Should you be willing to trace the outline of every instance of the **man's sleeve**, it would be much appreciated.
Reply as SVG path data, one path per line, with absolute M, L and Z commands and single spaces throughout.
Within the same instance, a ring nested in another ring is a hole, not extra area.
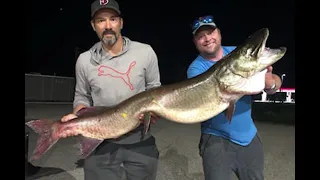
M 161 85 L 160 79 L 160 75 L 158 63 L 158 59 L 156 54 L 152 48 L 151 46 L 150 48 L 148 57 L 149 59 L 149 63 L 146 70 L 146 88 L 147 90 L 152 88 L 157 87 Z
M 187 71 L 187 78 L 191 78 L 201 74 L 205 71 L 204 70 L 200 64 L 196 62 L 193 62 L 189 67 Z
M 81 59 L 81 55 L 80 55 L 76 63 L 75 73 L 76 81 L 74 99 L 73 106 L 74 108 L 78 106 L 80 104 L 84 105 L 88 107 L 92 104 L 91 91 L 89 84 L 86 77 L 85 66 L 83 63 L 83 61 Z

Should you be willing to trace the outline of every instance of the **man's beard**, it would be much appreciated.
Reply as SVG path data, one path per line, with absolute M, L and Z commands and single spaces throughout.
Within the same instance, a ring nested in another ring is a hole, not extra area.
M 102 39 L 103 43 L 106 45 L 111 46 L 115 44 L 118 38 L 114 35 L 110 36 L 112 37 L 108 36 L 109 37 L 104 36 Z
M 102 34 L 102 40 L 105 45 L 110 46 L 114 45 L 116 42 L 118 38 L 117 37 L 115 32 L 111 30 L 105 30 Z M 106 35 L 112 35 L 110 36 L 104 36 Z
M 219 48 L 221 47 L 221 45 L 217 45 L 213 48 L 215 49 L 205 50 L 204 51 L 203 49 L 202 54 L 208 57 L 212 57 L 213 58 L 217 56 Z

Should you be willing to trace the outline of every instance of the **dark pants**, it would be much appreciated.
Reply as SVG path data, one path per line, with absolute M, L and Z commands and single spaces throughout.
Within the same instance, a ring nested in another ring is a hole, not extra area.
M 260 137 L 257 134 L 252 141 L 248 146 L 241 146 L 234 143 L 224 138 L 219 137 L 212 135 L 206 134 L 202 134 L 201 139 L 199 145 L 200 155 L 202 158 L 204 174 L 205 174 L 205 180 L 227 180 L 231 179 L 231 173 L 234 172 L 240 180 L 264 180 L 264 175 L 263 171 L 264 167 L 264 158 L 263 149 Z
M 154 180 L 156 179 L 158 163 L 159 156 L 159 152 L 155 143 L 155 138 L 153 137 L 148 138 L 148 139 L 135 144 L 124 145 L 107 142 L 100 145 L 94 153 L 90 156 L 85 159 L 84 164 L 84 170 L 85 180 L 120 180 L 122 176 L 121 171 L 121 163 L 126 174 L 127 180 Z

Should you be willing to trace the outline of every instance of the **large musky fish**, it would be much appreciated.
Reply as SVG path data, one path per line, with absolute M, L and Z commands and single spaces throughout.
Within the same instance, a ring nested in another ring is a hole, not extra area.
M 145 114 L 145 130 L 147 130 L 150 120 L 150 112 L 154 113 L 166 120 L 188 124 L 202 122 L 225 111 L 228 118 L 231 119 L 237 100 L 246 95 L 260 93 L 265 87 L 264 77 L 267 67 L 273 64 L 283 57 L 286 51 L 285 47 L 274 49 L 266 48 L 266 42 L 270 32 L 266 27 L 257 31 L 245 40 L 246 41 L 229 54 L 219 61 L 206 72 L 193 78 L 145 91 L 131 97 L 125 100 L 116 106 L 109 108 L 103 108 L 95 111 L 93 107 L 87 112 L 82 112 L 78 118 L 65 122 L 46 120 L 35 120 L 25 123 L 31 128 L 40 135 L 31 159 L 34 160 L 38 159 L 54 145 L 58 140 L 66 135 L 67 137 L 80 135 L 81 138 L 80 143 L 81 153 L 84 158 L 90 154 L 104 139 L 116 138 L 129 132 L 140 125 L 139 114 Z

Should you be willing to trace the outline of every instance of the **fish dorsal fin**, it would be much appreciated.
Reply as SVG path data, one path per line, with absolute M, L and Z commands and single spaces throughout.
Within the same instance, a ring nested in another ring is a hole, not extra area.
M 92 107 L 85 107 L 81 109 L 77 112 L 77 116 L 82 117 L 90 116 L 99 114 L 100 113 L 112 107 L 100 106 L 94 106 Z

